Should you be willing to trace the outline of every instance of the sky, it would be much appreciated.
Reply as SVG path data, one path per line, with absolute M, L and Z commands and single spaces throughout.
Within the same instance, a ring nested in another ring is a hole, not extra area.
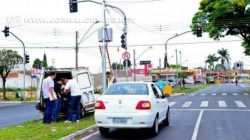
M 79 55 L 79 66 L 89 67 L 90 71 L 94 73 L 101 72 L 101 54 L 100 54 L 97 30 L 102 27 L 102 6 L 87 2 L 78 4 L 78 13 L 69 13 L 69 0 L 0 0 L 0 28 L 4 29 L 7 24 L 10 28 L 10 31 L 14 33 L 24 41 L 27 53 L 30 55 L 31 63 L 37 58 L 43 59 L 43 53 L 46 53 L 49 66 L 52 65 L 52 59 L 55 67 L 75 67 L 75 32 L 79 30 L 79 37 L 81 38 L 92 24 L 97 20 L 101 22 L 94 25 L 87 36 L 89 37 L 80 44 Z M 190 25 L 194 14 L 198 9 L 200 0 L 111 0 L 107 0 L 106 3 L 119 7 L 126 13 L 128 20 L 128 51 L 132 55 L 134 48 L 136 52 L 136 57 L 141 56 L 137 61 L 137 64 L 141 60 L 151 60 L 154 68 L 159 66 L 159 59 L 161 59 L 161 66 L 163 66 L 164 48 L 164 44 L 167 39 L 177 34 L 190 30 Z M 222 41 L 212 41 L 205 32 L 202 38 L 198 38 L 191 33 L 187 33 L 170 41 L 168 47 L 169 64 L 176 64 L 175 50 L 181 51 L 182 57 L 182 64 L 191 68 L 198 67 L 203 67 L 206 57 L 210 54 L 216 53 L 218 49 L 225 48 L 229 51 L 232 63 L 239 60 L 243 60 L 245 64 L 245 68 L 250 68 L 249 57 L 245 56 L 243 52 L 244 50 L 241 46 L 240 38 L 236 37 L 227 37 L 220 40 Z M 113 28 L 113 41 L 107 44 L 111 58 L 111 62 L 122 62 L 122 54 L 125 50 L 120 47 L 120 37 L 122 33 L 123 25 L 123 17 L 118 12 L 108 8 L 106 15 L 109 28 Z M 3 33 L 0 37 L 0 48 L 10 48 L 18 51 L 22 56 L 22 45 L 12 36 L 5 38 Z M 148 49 L 151 45 L 152 49 Z M 136 67 L 141 68 L 139 65 Z

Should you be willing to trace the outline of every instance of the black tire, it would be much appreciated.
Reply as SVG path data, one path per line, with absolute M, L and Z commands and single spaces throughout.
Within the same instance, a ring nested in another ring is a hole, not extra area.
M 159 130 L 158 117 L 156 117 L 153 125 L 150 129 L 151 136 L 153 136 L 153 137 L 158 135 Z
M 169 126 L 170 122 L 170 107 L 168 107 L 168 108 L 165 120 L 163 120 L 163 125 L 165 126 Z
M 99 127 L 99 131 L 102 136 L 104 137 L 108 137 L 109 135 L 109 128 L 107 128 Z
M 86 116 L 86 112 L 84 108 L 83 107 L 82 105 L 81 108 L 81 114 L 80 114 L 82 119 L 83 118 Z

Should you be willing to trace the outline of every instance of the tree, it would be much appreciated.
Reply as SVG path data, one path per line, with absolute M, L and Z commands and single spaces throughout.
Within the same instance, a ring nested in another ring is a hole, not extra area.
M 2 79 L 3 85 L 2 84 L 3 88 L 3 96 L 4 100 L 7 99 L 6 96 L 6 88 L 5 83 L 6 85 L 6 80 L 9 74 L 14 67 L 14 66 L 23 62 L 23 59 L 16 51 L 3 49 L 4 50 L 0 50 L 0 74 Z
M 238 36 L 243 40 L 242 42 L 242 46 L 243 46 L 245 50 L 244 52 L 246 55 L 250 55 L 250 23 L 249 25 L 250 19 L 250 11 L 246 9 L 246 5 L 250 3 L 250 0 L 202 0 L 200 4 L 199 10 L 194 16 L 192 20 L 192 24 L 191 27 L 193 32 L 195 33 L 198 26 L 201 26 L 204 32 L 208 32 L 210 37 L 216 40 L 218 40 L 226 36 Z
M 221 60 L 221 65 L 224 66 L 226 60 L 226 62 L 229 62 L 230 58 L 230 56 L 227 49 L 222 48 L 220 51 L 219 49 L 217 53 L 221 56 L 217 57 Z
M 123 68 L 123 64 L 120 64 L 116 62 L 117 63 L 112 63 L 112 69 L 115 70 L 116 70 L 116 66 L 117 68 L 117 70 L 122 70 Z
M 43 66 L 46 70 L 48 68 L 47 59 L 47 57 L 45 53 L 44 54 L 43 59 L 42 63 L 43 61 Z
M 211 54 L 213 55 L 208 55 L 207 60 L 205 62 L 209 64 L 208 68 L 211 70 L 214 70 L 215 65 L 215 61 L 216 63 L 219 59 L 218 56 L 217 58 L 215 54 Z
M 42 62 L 39 58 L 36 58 L 33 63 L 32 67 L 35 68 L 39 68 L 40 65 L 43 64 L 43 60 Z

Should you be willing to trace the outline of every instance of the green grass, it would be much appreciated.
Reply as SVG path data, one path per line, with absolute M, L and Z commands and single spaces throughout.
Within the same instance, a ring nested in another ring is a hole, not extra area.
M 180 88 L 174 89 L 173 93 L 185 93 L 186 94 L 201 90 L 202 89 L 206 88 L 212 85 L 210 84 L 206 84 L 208 85 L 203 84 L 205 85 L 201 85 L 191 88 Z
M 64 121 L 59 122 L 57 123 L 47 124 L 43 124 L 41 120 L 30 121 L 22 124 L 21 125 L 13 126 L 5 128 L 0 129 L 0 140 L 55 140 L 63 137 L 78 131 L 86 128 L 94 124 L 95 124 L 94 118 L 93 115 L 89 115 L 91 116 L 86 117 L 83 119 L 78 123 L 64 123 Z

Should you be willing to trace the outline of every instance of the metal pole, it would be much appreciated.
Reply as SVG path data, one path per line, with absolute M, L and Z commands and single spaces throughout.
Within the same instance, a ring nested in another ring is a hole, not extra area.
M 134 62 L 134 83 L 136 80 L 136 71 L 135 73 L 136 69 L 136 61 L 135 57 L 136 53 L 135 49 L 133 50 Z
M 106 42 L 105 38 L 106 34 L 106 18 L 105 13 L 106 9 L 105 0 L 103 0 L 102 4 L 103 8 L 103 33 L 102 48 L 102 79 L 103 93 L 106 91 Z
M 177 49 L 175 51 L 176 52 L 176 79 L 177 79 L 177 82 L 178 82 L 178 53 L 177 53 Z M 177 83 L 178 84 L 178 83 Z
M 76 43 L 75 52 L 76 50 L 75 54 L 76 52 L 75 57 L 76 61 L 75 59 L 76 64 L 75 65 L 75 69 L 78 70 L 78 56 L 79 48 L 78 43 L 79 33 L 80 32 L 76 31 Z
M 23 102 L 25 99 L 25 78 L 26 72 L 24 71 L 26 71 L 25 67 L 25 63 L 26 59 L 25 61 L 26 56 L 25 45 L 23 41 L 13 33 L 12 32 L 8 32 L 11 34 L 22 43 L 23 47 L 23 57 L 24 55 L 23 62 L 23 71 L 24 75 L 23 80 Z
M 178 34 L 175 35 L 175 36 L 168 38 L 165 44 L 165 50 L 164 63 L 164 68 L 166 68 L 170 65 L 168 63 L 167 52 L 167 48 L 168 42 L 172 39 L 185 34 L 193 31 L 185 31 L 185 32 Z
M 179 51 L 180 59 L 180 70 L 182 70 L 182 53 L 183 52 Z

